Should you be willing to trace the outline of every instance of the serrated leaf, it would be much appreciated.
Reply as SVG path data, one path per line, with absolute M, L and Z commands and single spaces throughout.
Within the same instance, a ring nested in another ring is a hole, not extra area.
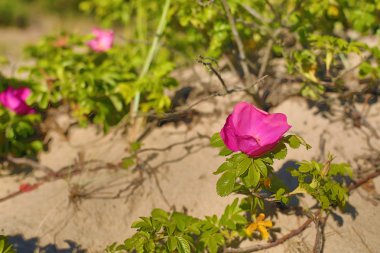
M 265 179 L 268 175 L 268 170 L 266 164 L 260 159 L 255 159 L 254 162 L 257 167 L 258 168 L 260 172 L 263 176 Z
M 168 231 L 169 235 L 172 235 L 176 229 L 176 224 L 174 223 L 170 224 L 168 227 Z
M 219 153 L 220 156 L 227 156 L 231 154 L 232 153 L 234 152 L 230 150 L 226 147 L 223 147 Z
M 237 153 L 239 154 L 235 154 L 232 156 L 232 160 L 236 163 L 239 163 L 240 162 L 248 157 L 246 154 L 242 153 Z
M 287 150 L 286 146 L 282 143 L 281 143 L 278 145 L 277 146 L 273 152 L 273 157 L 276 159 L 280 160 L 285 158 L 287 154 Z
M 325 209 L 329 208 L 330 204 L 330 203 L 329 199 L 325 196 L 321 196 L 320 199 L 321 205 L 323 209 Z
M 249 167 L 252 163 L 252 159 L 248 157 L 245 157 L 237 166 L 237 176 L 239 176 L 243 174 L 247 171 Z
M 169 214 L 163 210 L 158 208 L 155 208 L 151 213 L 152 218 L 156 219 L 167 220 L 168 220 Z
M 176 236 L 177 242 L 177 246 L 179 247 L 177 247 L 180 253 L 190 253 L 190 247 L 189 242 L 182 237 L 178 236 L 177 238 Z
M 215 133 L 215 135 L 214 133 L 210 139 L 210 145 L 213 147 L 224 147 L 225 145 L 219 133 Z
M 177 247 L 177 241 L 176 237 L 170 236 L 168 238 L 167 245 L 170 252 L 174 252 Z
M 228 195 L 233 191 L 235 183 L 236 177 L 236 173 L 232 171 L 227 171 L 221 176 L 217 182 L 216 188 L 217 190 L 218 195 L 223 197 Z
M 299 166 L 298 171 L 299 171 L 303 173 L 305 173 L 309 172 L 312 168 L 311 164 L 305 163 L 303 163 Z
M 290 147 L 294 149 L 296 149 L 300 147 L 301 143 L 299 139 L 296 135 L 291 135 L 287 140 L 289 144 Z
M 260 178 L 260 173 L 256 165 L 255 164 L 251 164 L 251 166 L 249 167 L 247 176 L 244 179 L 243 177 L 243 181 L 247 187 L 255 187 L 258 185 Z
M 269 164 L 273 164 L 273 159 L 271 157 L 267 156 L 263 157 L 261 157 L 261 160 L 266 163 Z
M 216 175 L 221 173 L 225 171 L 233 169 L 235 164 L 233 162 L 227 161 L 225 162 L 220 166 L 219 167 L 213 174 Z

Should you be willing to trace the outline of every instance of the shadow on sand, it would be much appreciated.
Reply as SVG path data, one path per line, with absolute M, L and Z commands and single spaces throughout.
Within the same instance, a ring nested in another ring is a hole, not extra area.
M 8 240 L 13 246 L 17 253 L 33 253 L 37 252 L 42 253 L 85 253 L 86 251 L 79 245 L 75 242 L 70 240 L 65 240 L 66 245 L 68 246 L 61 248 L 54 244 L 50 244 L 43 246 L 39 245 L 39 238 L 35 237 L 29 239 L 25 238 L 20 234 L 16 234 L 18 235 L 7 236 Z

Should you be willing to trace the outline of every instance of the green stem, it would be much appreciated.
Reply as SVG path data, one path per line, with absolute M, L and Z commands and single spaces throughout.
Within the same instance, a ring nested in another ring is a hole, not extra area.
M 145 60 L 145 62 L 141 72 L 139 76 L 139 79 L 143 78 L 147 73 L 150 67 L 154 57 L 156 54 L 159 48 L 159 42 L 161 35 L 162 35 L 166 25 L 166 18 L 168 13 L 171 0 L 166 0 L 165 3 L 160 20 L 159 24 L 157 28 L 155 37 L 154 38 L 147 57 Z M 140 91 L 138 91 L 135 96 L 133 106 L 133 116 L 134 118 L 137 114 L 140 101 Z

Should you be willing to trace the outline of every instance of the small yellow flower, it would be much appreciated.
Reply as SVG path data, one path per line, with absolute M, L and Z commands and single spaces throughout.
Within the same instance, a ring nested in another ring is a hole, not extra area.
M 258 230 L 260 233 L 262 237 L 262 239 L 266 240 L 269 238 L 269 234 L 267 230 L 267 228 L 271 228 L 273 226 L 272 221 L 268 220 L 264 221 L 265 217 L 265 214 L 261 213 L 257 216 L 255 222 L 251 223 L 245 230 L 246 234 L 250 237 L 251 237 L 254 231 Z

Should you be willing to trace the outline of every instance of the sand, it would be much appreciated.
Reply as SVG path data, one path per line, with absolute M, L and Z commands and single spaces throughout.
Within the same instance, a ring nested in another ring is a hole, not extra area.
M 197 138 L 197 136 L 208 136 L 220 130 L 226 117 L 232 110 L 235 103 L 242 100 L 250 101 L 250 97 L 234 94 L 233 96 L 210 99 L 194 108 L 197 112 L 190 123 L 179 122 L 166 124 L 161 127 L 154 127 L 143 141 L 143 148 L 154 148 L 161 149 L 176 143 L 181 143 L 170 149 L 145 151 L 139 155 L 139 166 L 131 169 L 105 169 L 95 172 L 90 171 L 95 165 L 84 165 L 80 162 L 94 160 L 115 164 L 128 155 L 128 136 L 120 130 L 113 130 L 105 136 L 93 126 L 85 129 L 73 127 L 67 139 L 52 129 L 47 135 L 51 140 L 48 151 L 40 154 L 39 161 L 55 170 L 74 164 L 84 172 L 79 175 L 71 175 L 66 178 L 45 183 L 37 189 L 0 203 L 0 234 L 6 234 L 21 253 L 44 252 L 103 252 L 105 247 L 114 242 L 121 242 L 135 231 L 129 227 L 138 217 L 148 215 L 153 208 L 162 208 L 168 210 L 186 211 L 191 215 L 198 217 L 214 214 L 221 214 L 226 206 L 235 196 L 224 198 L 217 196 L 215 186 L 218 177 L 212 174 L 224 159 L 217 156 L 217 150 L 209 147 L 207 138 Z M 341 121 L 342 110 L 338 107 L 333 116 L 319 113 L 302 98 L 291 98 L 277 105 L 272 111 L 285 113 L 292 127 L 290 133 L 300 134 L 313 147 L 309 152 L 302 149 L 290 151 L 285 161 L 276 164 L 276 170 L 303 159 L 323 159 L 331 151 L 336 157 L 336 161 L 346 161 L 351 163 L 356 173 L 363 168 L 363 161 L 358 161 L 358 157 L 368 154 L 367 135 L 374 146 L 380 149 L 380 142 L 367 127 L 355 128 L 351 121 Z M 342 215 L 343 221 L 340 225 L 330 217 L 327 223 L 325 232 L 326 242 L 324 252 L 380 252 L 377 234 L 380 232 L 380 218 L 379 195 L 380 179 L 376 178 L 369 186 L 354 191 L 349 200 L 355 211 Z M 181 85 L 196 87 L 189 100 L 194 101 L 206 90 L 220 88 L 215 80 L 200 65 L 179 74 L 182 78 Z M 313 246 L 315 230 L 313 225 L 302 234 L 277 247 L 264 252 L 309 252 Z M 22 173 L 1 177 L 0 196 L 4 196 L 18 189 L 21 183 L 34 183 L 34 176 L 41 176 L 41 172 L 36 171 L 28 174 Z M 280 214 L 275 219 L 275 227 L 281 228 L 280 235 L 298 227 L 306 218 Z M 367 120 L 375 131 L 380 125 L 380 104 L 370 105 Z M 69 120 L 65 115 L 55 114 L 53 118 L 64 128 Z M 232 76 L 224 75 L 230 85 L 238 83 Z M 74 189 L 79 189 L 83 197 L 74 196 Z M 357 105 L 360 111 L 363 105 Z M 250 242 L 251 245 L 259 242 Z

